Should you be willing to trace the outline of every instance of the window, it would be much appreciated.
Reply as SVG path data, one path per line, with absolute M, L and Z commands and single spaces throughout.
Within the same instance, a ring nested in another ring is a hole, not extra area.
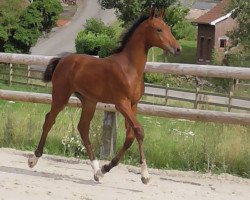
M 227 40 L 225 39 L 220 39 L 220 48 L 225 48 L 227 43 Z

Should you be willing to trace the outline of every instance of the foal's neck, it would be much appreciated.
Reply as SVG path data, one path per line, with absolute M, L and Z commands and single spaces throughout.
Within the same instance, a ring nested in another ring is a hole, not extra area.
M 149 47 L 146 45 L 145 38 L 143 30 L 137 30 L 132 36 L 129 40 L 125 47 L 123 51 L 124 53 L 127 57 L 129 62 L 128 67 L 131 68 L 136 69 L 137 73 L 139 77 L 142 77 L 144 72 L 145 66 L 147 59 L 147 54 Z

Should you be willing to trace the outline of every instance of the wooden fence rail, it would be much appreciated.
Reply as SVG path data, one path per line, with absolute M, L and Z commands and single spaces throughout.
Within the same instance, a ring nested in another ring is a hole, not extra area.
M 180 108 L 174 108 L 165 106 L 161 106 L 144 104 L 138 104 L 138 113 L 144 115 L 155 116 L 169 118 L 184 119 L 198 121 L 211 122 L 220 123 L 233 124 L 250 125 L 250 114 L 240 113 L 232 113 L 216 111 L 199 110 Z M 17 101 L 37 103 L 50 104 L 51 102 L 51 94 L 46 94 L 27 92 L 14 91 L 4 90 L 0 90 L 0 99 L 12 101 Z M 116 112 L 115 106 L 111 104 L 98 103 L 96 108 L 105 111 Z M 71 97 L 68 104 L 70 106 L 77 107 L 81 107 L 81 102 L 75 97 Z
M 165 73 L 169 74 L 182 75 L 189 75 L 205 77 L 226 78 L 242 79 L 249 80 L 250 78 L 250 68 L 234 67 L 217 66 L 207 65 L 184 64 L 172 63 L 167 63 L 147 62 L 145 69 L 146 72 Z M 22 54 L 4 53 L 0 53 L 0 62 L 7 63 L 25 64 L 30 65 L 35 65 L 46 66 L 52 58 L 56 56 L 48 56 L 30 55 Z

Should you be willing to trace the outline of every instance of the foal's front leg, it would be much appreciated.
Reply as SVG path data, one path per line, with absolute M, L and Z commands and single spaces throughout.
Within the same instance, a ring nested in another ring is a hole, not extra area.
M 135 116 L 136 110 L 137 110 L 137 106 L 136 105 L 132 107 L 131 106 L 131 102 L 129 101 L 124 101 L 120 104 L 115 106 L 119 112 L 120 111 L 125 118 L 126 122 L 128 123 L 132 130 L 129 131 L 129 135 L 127 134 L 126 140 L 123 147 L 118 153 L 114 159 L 113 158 L 110 164 L 102 166 L 102 173 L 106 173 L 107 172 L 113 167 L 117 165 L 120 158 L 131 145 L 134 140 L 135 136 L 137 140 L 139 145 L 140 158 L 141 170 L 141 179 L 144 184 L 147 184 L 149 181 L 149 173 L 148 173 L 146 161 L 144 152 L 143 147 L 143 140 L 144 136 L 142 127 L 141 126 L 137 120 Z M 134 133 L 133 135 L 131 134 Z
M 133 130 L 127 121 L 125 121 L 125 126 L 127 131 L 126 132 L 126 138 L 122 148 L 120 149 L 116 155 L 111 161 L 110 163 L 103 166 L 102 167 L 102 173 L 104 174 L 108 172 L 114 167 L 118 165 L 119 161 L 122 157 L 126 151 L 132 144 L 135 138 L 134 132 Z

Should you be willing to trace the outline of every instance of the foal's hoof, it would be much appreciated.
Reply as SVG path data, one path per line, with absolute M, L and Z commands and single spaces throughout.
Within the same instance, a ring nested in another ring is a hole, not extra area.
M 141 180 L 143 184 L 148 184 L 150 179 L 149 177 L 141 177 Z
M 94 174 L 94 180 L 98 182 L 100 181 L 100 178 L 104 177 L 104 175 L 100 169 L 95 173 L 97 174 Z
M 39 158 L 34 155 L 33 156 L 28 158 L 28 165 L 31 169 L 32 168 L 37 164 Z

